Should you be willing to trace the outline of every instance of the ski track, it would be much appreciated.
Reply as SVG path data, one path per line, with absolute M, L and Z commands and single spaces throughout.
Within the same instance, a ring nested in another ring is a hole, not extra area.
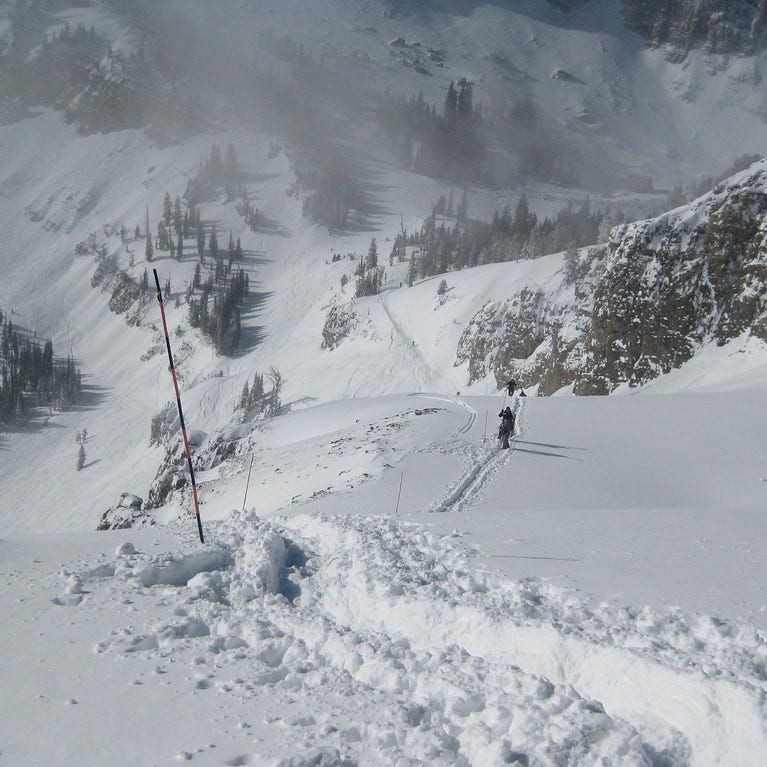
M 516 439 L 527 436 L 527 420 L 525 416 L 525 407 L 517 397 L 513 403 L 513 411 L 517 418 L 514 437 L 509 450 L 505 451 L 495 446 L 496 439 L 493 435 L 489 446 L 484 443 L 478 445 L 461 441 L 454 442 L 452 448 L 448 448 L 448 452 L 459 452 L 468 459 L 470 466 L 457 480 L 447 494 L 433 503 L 429 510 L 436 513 L 455 511 L 460 512 L 467 511 L 481 498 L 484 491 L 498 473 L 510 462 L 514 455 Z M 458 431 L 465 434 L 473 425 L 476 414 L 469 424 Z
M 300 697 L 310 714 L 282 724 L 291 762 L 268 761 L 256 750 L 250 754 L 259 764 L 438 765 L 684 765 L 754 767 L 756 755 L 767 753 L 765 710 L 767 651 L 764 638 L 745 625 L 642 609 L 633 611 L 604 604 L 591 607 L 579 595 L 532 580 L 513 582 L 474 570 L 458 536 L 437 537 L 422 528 L 388 519 L 302 515 L 265 522 L 249 512 L 211 526 L 209 547 L 196 546 L 189 535 L 184 554 L 147 554 L 122 546 L 112 559 L 70 574 L 61 604 L 81 610 L 100 600 L 164 601 L 168 618 L 150 625 L 127 626 L 96 642 L 97 652 L 171 659 L 195 672 L 187 684 L 246 701 L 266 696 L 279 705 Z

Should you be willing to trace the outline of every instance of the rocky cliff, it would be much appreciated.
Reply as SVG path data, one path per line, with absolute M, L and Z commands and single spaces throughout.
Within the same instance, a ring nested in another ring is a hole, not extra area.
M 724 54 L 731 53 L 750 54 L 764 49 L 767 20 L 767 3 L 763 0 L 623 0 L 623 11 L 627 26 L 640 34 L 656 46 L 667 45 L 671 59 L 682 60 L 693 47 L 702 47 L 709 52 Z
M 468 363 L 470 378 L 475 381 L 492 372 L 499 386 L 512 375 L 524 386 L 538 385 L 540 393 L 549 394 L 567 385 L 577 394 L 608 394 L 621 384 L 638 387 L 688 361 L 705 342 L 723 344 L 745 333 L 767 341 L 767 160 L 762 160 L 692 203 L 657 218 L 614 228 L 608 244 L 568 253 L 560 287 L 548 293 L 523 291 L 509 300 L 483 306 L 464 331 L 457 350 L 456 364 Z
M 654 47 L 667 46 L 669 59 L 681 61 L 692 48 L 702 47 L 708 52 L 722 54 L 749 54 L 761 52 L 767 45 L 767 2 L 763 0 L 622 0 L 622 10 L 627 26 L 650 42 Z M 586 4 L 590 0 L 548 0 L 549 4 L 565 12 L 570 12 Z

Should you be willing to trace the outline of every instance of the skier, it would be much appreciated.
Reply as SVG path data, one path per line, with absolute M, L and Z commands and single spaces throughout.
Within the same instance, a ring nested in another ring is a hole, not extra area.
M 499 428 L 498 437 L 502 442 L 502 449 L 509 449 L 509 438 L 513 436 L 515 424 L 515 415 L 508 406 L 498 414 L 502 421 Z
M 514 379 L 510 379 L 506 384 L 507 391 L 509 396 L 513 396 L 514 392 L 516 388 L 516 383 Z

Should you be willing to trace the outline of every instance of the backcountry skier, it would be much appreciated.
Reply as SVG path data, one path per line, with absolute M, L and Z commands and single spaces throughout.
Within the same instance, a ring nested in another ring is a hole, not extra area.
M 507 391 L 509 396 L 513 396 L 514 392 L 516 388 L 516 382 L 514 379 L 510 379 L 506 384 Z
M 514 435 L 515 419 L 515 415 L 508 406 L 498 414 L 502 420 L 499 428 L 498 437 L 502 442 L 502 449 L 509 449 L 509 438 Z

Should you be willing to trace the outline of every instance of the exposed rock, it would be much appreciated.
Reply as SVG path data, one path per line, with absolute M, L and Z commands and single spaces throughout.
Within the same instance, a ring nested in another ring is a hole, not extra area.
M 766 39 L 767 5 L 761 0 L 623 0 L 623 11 L 627 26 L 640 34 L 655 46 L 667 46 L 669 59 L 680 61 L 694 48 L 701 46 L 708 52 L 722 54 L 751 54 L 764 50 Z
M 470 383 L 492 373 L 499 386 L 513 376 L 524 388 L 538 384 L 540 394 L 549 394 L 569 384 L 577 394 L 608 394 L 621 384 L 638 387 L 687 362 L 701 345 L 712 341 L 722 345 L 746 333 L 767 342 L 767 160 L 762 160 L 692 203 L 654 219 L 614 228 L 608 245 L 582 249 L 569 255 L 569 267 L 563 270 L 561 283 L 544 292 L 525 289 L 505 301 L 486 304 L 473 318 L 462 335 L 457 348 L 456 365 L 468 364 Z
M 143 502 L 140 497 L 130 493 L 123 493 L 117 506 L 108 508 L 103 514 L 96 529 L 100 531 L 146 527 L 155 525 L 155 521 L 147 511 L 142 510 Z
M 329 310 L 322 331 L 322 348 L 326 348 L 330 350 L 334 349 L 357 328 L 359 321 L 358 317 L 351 305 L 336 305 Z
M 548 0 L 549 4 L 563 11 L 568 12 L 572 11 L 590 2 L 590 0 Z
M 596 290 L 591 328 L 586 339 L 586 369 L 576 385 L 576 393 L 607 393 L 622 381 L 636 387 L 685 363 L 704 340 L 710 339 L 723 344 L 753 327 L 763 328 L 767 299 L 767 165 L 764 160 L 730 182 L 688 206 L 655 219 L 620 228 L 612 234 L 618 241 L 608 258 Z
M 128 324 L 133 325 L 140 324 L 140 311 L 151 299 L 151 292 L 142 290 L 140 283 L 120 268 L 114 258 L 106 255 L 99 255 L 97 259 L 97 266 L 91 281 L 92 287 L 100 287 L 102 291 L 109 292 L 110 296 L 108 304 L 111 311 L 117 314 L 125 314 L 131 312 L 127 318 Z
M 470 383 L 491 373 L 500 388 L 512 376 L 523 388 L 538 384 L 539 394 L 550 394 L 573 383 L 578 375 L 583 354 L 583 344 L 593 304 L 591 282 L 605 251 L 604 246 L 582 250 L 578 281 L 575 287 L 562 283 L 559 290 L 551 295 L 525 288 L 517 295 L 504 301 L 486 304 L 471 321 L 460 338 L 456 358 L 456 366 L 468 362 Z
M 584 81 L 579 78 L 571 73 L 563 69 L 558 68 L 551 75 L 552 79 L 560 80 L 566 82 L 581 84 L 585 84 Z

